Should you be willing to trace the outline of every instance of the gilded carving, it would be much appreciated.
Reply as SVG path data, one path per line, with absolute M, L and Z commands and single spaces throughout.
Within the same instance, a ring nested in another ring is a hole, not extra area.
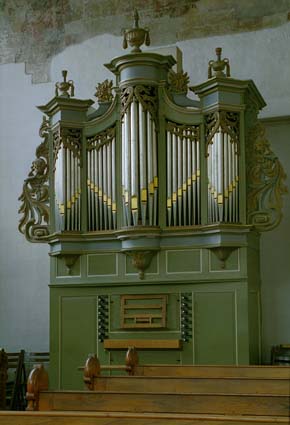
M 111 142 L 116 136 L 116 129 L 115 127 L 111 127 L 91 137 L 87 137 L 87 150 L 90 151 L 95 149 L 99 150 L 102 146 Z
M 166 130 L 170 131 L 170 133 L 175 135 L 178 137 L 182 138 L 186 136 L 186 138 L 192 141 L 199 141 L 200 133 L 200 127 L 197 125 L 178 124 L 173 122 L 168 121 L 166 124 Z
M 141 104 L 144 110 L 149 112 L 152 118 L 157 125 L 157 116 L 158 100 L 157 91 L 156 87 L 152 86 L 137 85 L 134 87 L 130 86 L 123 89 L 121 96 L 121 100 L 122 110 L 122 117 L 131 103 L 134 99 Z
M 177 73 L 172 70 L 169 73 L 168 77 L 170 86 L 170 90 L 175 93 L 187 93 L 188 89 L 189 81 L 189 77 L 187 73 L 188 72 L 177 72 Z
M 54 168 L 55 171 L 55 166 L 59 151 L 62 146 L 67 149 L 73 152 L 74 157 L 77 157 L 81 162 L 81 152 L 82 138 L 82 134 L 80 129 L 73 128 L 59 127 L 53 133 L 53 148 Z
M 128 44 L 133 48 L 131 52 L 132 52 L 136 53 L 141 52 L 140 46 L 144 44 L 144 42 L 146 46 L 150 46 L 150 40 L 149 31 L 148 29 L 140 28 L 139 25 L 139 15 L 137 9 L 135 9 L 134 12 L 134 24 L 133 28 L 124 30 L 123 47 L 125 50 L 128 46 Z
M 33 162 L 28 177 L 24 182 L 23 187 L 23 191 L 19 199 L 22 203 L 18 212 L 23 214 L 18 227 L 20 232 L 23 233 L 30 242 L 46 242 L 49 235 L 49 188 L 48 184 L 49 164 L 49 150 L 48 146 L 49 122 L 44 116 L 43 121 L 39 131 L 40 137 L 45 140 L 40 144 L 36 150 L 36 158 Z
M 101 83 L 98 83 L 96 90 L 95 96 L 98 98 L 98 102 L 101 103 L 112 102 L 113 98 L 112 90 L 113 86 L 113 81 L 107 79 Z
M 55 96 L 57 96 L 69 98 L 74 96 L 74 82 L 71 80 L 67 81 L 67 70 L 63 70 L 62 72 L 63 80 L 62 82 L 57 82 L 55 85 Z M 60 92 L 61 94 L 58 93 Z
M 215 49 L 217 58 L 214 62 L 214 60 L 209 61 L 208 68 L 208 78 L 212 78 L 214 72 L 214 76 L 225 77 L 230 77 L 230 68 L 229 59 L 225 58 L 221 59 L 222 48 L 218 47 Z
M 134 268 L 136 268 L 139 272 L 139 277 L 142 281 L 143 280 L 145 276 L 145 271 L 149 266 L 153 257 L 156 253 L 156 251 L 154 250 L 128 250 L 123 252 L 128 256 L 131 257 L 132 264 Z
M 254 225 L 259 231 L 266 231 L 275 228 L 280 222 L 282 217 L 283 195 L 288 192 L 287 188 L 284 182 L 286 178 L 286 174 L 280 162 L 275 154 L 272 150 L 270 144 L 265 135 L 265 129 L 261 123 L 257 123 L 250 132 L 247 147 L 247 211 L 248 223 Z
M 231 142 L 236 144 L 237 152 L 235 153 L 239 154 L 239 114 L 235 112 L 223 111 L 216 111 L 205 116 L 205 130 L 206 148 L 205 152 L 208 157 L 208 146 L 213 143 L 213 139 L 215 134 L 221 129 L 222 132 L 227 134 L 230 136 Z

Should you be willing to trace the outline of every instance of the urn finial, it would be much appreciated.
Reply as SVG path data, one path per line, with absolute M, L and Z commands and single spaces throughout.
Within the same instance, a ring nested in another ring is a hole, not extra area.
M 128 47 L 128 43 L 133 48 L 131 52 L 136 53 L 141 52 L 140 46 L 141 46 L 145 43 L 146 47 L 150 45 L 150 41 L 149 30 L 144 28 L 140 28 L 139 25 L 139 15 L 137 9 L 136 10 L 135 8 L 133 18 L 134 16 L 134 21 L 133 28 L 124 30 L 123 48 L 125 49 Z
M 209 61 L 208 68 L 208 78 L 212 78 L 214 76 L 230 77 L 230 68 L 229 59 L 227 58 L 221 59 L 222 47 L 218 47 L 215 49 L 217 58 L 214 62 L 214 60 Z M 226 73 L 225 75 L 224 71 L 225 69 Z
M 63 81 L 61 82 L 57 82 L 55 85 L 55 96 L 65 97 L 69 98 L 74 96 L 74 82 L 71 80 L 67 81 L 67 75 L 68 71 L 66 70 L 62 70 Z M 58 93 L 60 92 L 61 94 Z

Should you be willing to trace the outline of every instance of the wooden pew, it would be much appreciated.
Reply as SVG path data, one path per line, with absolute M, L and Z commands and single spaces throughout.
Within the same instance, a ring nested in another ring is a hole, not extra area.
M 42 412 L 0 412 L 0 421 L 1 425 L 202 425 L 258 425 L 289 424 L 289 418 L 285 417 L 279 417 L 259 416 L 259 417 L 243 415 L 218 415 L 196 414 L 159 414 L 137 413 L 127 413 L 113 412 L 109 413 L 103 412 Z
M 43 365 L 47 371 L 49 364 L 50 356 L 49 352 L 26 352 L 25 364 L 27 376 L 28 376 L 31 371 L 36 364 L 43 364 Z
M 134 371 L 134 375 L 139 376 L 174 376 L 199 378 L 197 377 L 224 378 L 234 377 L 243 378 L 268 378 L 290 378 L 290 368 L 282 366 L 258 366 L 250 365 L 232 366 L 194 365 L 136 365 Z
M 0 351 L 0 410 L 2 410 L 6 409 L 6 386 L 8 375 L 7 370 L 8 372 L 8 358 L 6 353 L 3 348 Z
M 198 414 L 233 415 L 235 414 L 244 415 L 284 416 L 289 418 L 289 395 L 277 395 L 227 394 L 197 393 L 193 394 L 187 393 L 150 393 L 99 391 L 63 391 L 59 392 L 51 391 L 44 391 L 40 393 L 39 404 L 39 410 L 44 411 L 88 411 L 152 413 Z
M 91 356 L 84 369 L 84 378 L 91 391 L 52 391 L 44 390 L 47 385 L 47 375 L 43 375 L 39 367 L 30 380 L 29 394 L 31 395 L 29 408 L 37 411 L 29 411 L 17 416 L 20 425 L 75 425 L 134 425 L 179 425 L 200 424 L 207 425 L 284 424 L 289 423 L 289 384 L 290 368 L 275 367 L 197 366 L 138 366 L 138 356 L 131 350 L 128 361 L 122 369 L 132 374 L 142 367 L 143 376 L 100 376 L 102 368 L 95 356 Z M 0 423 L 4 425 L 14 424 L 15 416 L 0 412 Z M 149 372 L 158 376 L 145 376 Z M 168 376 L 164 375 L 165 369 L 169 372 Z
M 25 353 L 23 349 L 18 352 L 7 352 L 8 366 L 8 379 L 6 385 L 6 408 L 10 410 L 25 410 L 26 404 L 25 396 L 26 378 L 25 364 L 24 363 Z
M 199 414 L 224 415 L 231 416 L 235 414 L 247 416 L 268 416 L 273 418 L 278 417 L 289 418 L 289 369 L 272 367 L 259 367 L 213 366 L 206 368 L 202 366 L 165 366 L 170 372 L 169 376 L 161 375 L 160 367 L 164 373 L 164 366 L 154 366 L 156 372 L 162 376 L 106 376 L 100 376 L 101 367 L 96 356 L 90 356 L 86 363 L 84 370 L 84 380 L 91 391 L 41 391 L 37 399 L 37 404 L 29 407 L 43 411 L 95 411 L 132 413 L 190 415 Z M 125 369 L 131 372 L 138 370 L 138 356 L 134 348 L 127 352 Z M 187 372 L 186 376 L 183 369 Z

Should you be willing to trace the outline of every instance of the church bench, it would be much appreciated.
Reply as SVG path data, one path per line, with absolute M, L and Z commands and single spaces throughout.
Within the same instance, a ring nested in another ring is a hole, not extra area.
M 25 364 L 24 365 L 25 353 L 23 349 L 18 352 L 10 352 L 6 353 L 7 355 L 8 366 L 7 368 L 8 378 L 6 384 L 6 408 L 10 410 L 25 410 L 26 403 L 25 398 L 26 377 Z
M 75 411 L 59 412 L 44 412 L 40 411 L 36 412 L 0 412 L 0 421 L 1 425 L 192 425 L 190 424 L 203 425 L 256 425 L 289 424 L 289 418 L 277 416 L 264 416 L 234 415 L 219 415 L 197 414 L 175 414 L 153 413 L 135 413 L 113 412 L 109 413 L 105 412 L 79 412 Z
M 211 393 L 248 394 L 264 394 L 289 395 L 289 390 L 290 368 L 266 366 L 226 366 L 150 365 L 138 365 L 138 354 L 134 348 L 129 348 L 125 360 L 127 370 L 131 376 L 101 376 L 102 369 L 96 356 L 89 356 L 84 369 L 84 381 L 88 389 L 98 391 L 164 392 Z
M 231 394 L 214 394 L 165 393 L 110 392 L 82 391 L 41 391 L 39 399 L 39 410 L 47 411 L 51 410 L 60 411 L 69 411 L 73 410 L 84 411 L 104 411 L 109 412 L 113 411 L 146 413 L 176 413 L 180 414 L 191 413 L 223 414 L 232 415 L 236 414 L 243 415 L 258 415 L 281 416 L 289 417 L 289 395 L 257 395 L 241 394 L 237 395 Z
M 198 378 L 198 377 L 221 378 L 249 378 L 290 379 L 290 367 L 278 366 L 253 366 L 249 365 L 243 366 L 244 365 L 234 366 L 218 366 L 206 365 L 202 366 L 198 365 L 137 365 L 134 369 L 134 375 L 141 376 L 174 376 Z
M 275 378 L 271 379 L 257 378 L 210 378 L 174 377 L 168 377 L 162 376 L 158 377 L 134 376 L 100 376 L 94 379 L 94 391 L 111 391 L 120 392 L 124 391 L 135 392 L 155 392 L 162 393 L 166 392 L 179 393 L 207 393 L 253 394 L 261 394 L 289 395 L 289 378 Z

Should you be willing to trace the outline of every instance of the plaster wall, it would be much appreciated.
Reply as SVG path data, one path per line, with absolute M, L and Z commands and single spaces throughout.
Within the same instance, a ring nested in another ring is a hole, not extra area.
M 23 63 L 0 65 L 0 172 L 1 178 L 0 193 L 1 197 L 0 222 L 0 295 L 1 299 L 0 318 L 0 345 L 9 350 L 24 348 L 31 351 L 48 350 L 48 294 L 49 272 L 48 246 L 29 244 L 17 230 L 19 203 L 17 199 L 21 192 L 23 181 L 27 176 L 36 148 L 39 143 L 38 130 L 42 119 L 40 112 L 36 110 L 35 105 L 44 104 L 54 95 L 54 83 L 32 85 L 30 76 L 25 75 L 25 68 Z M 290 53 L 289 49 L 290 27 L 289 23 L 279 27 L 252 32 L 207 38 L 201 38 L 178 42 L 177 46 L 183 51 L 183 69 L 189 73 L 191 86 L 206 80 L 208 60 L 214 58 L 214 49 L 218 46 L 223 47 L 224 56 L 229 57 L 234 78 L 253 79 L 268 104 L 261 116 L 290 115 Z M 262 270 L 263 342 L 263 361 L 269 361 L 269 350 L 271 345 L 290 341 L 290 312 L 289 308 L 290 292 L 289 270 L 290 246 L 288 239 L 290 232 L 290 203 L 289 194 L 285 196 L 284 211 L 284 219 L 277 229 L 262 236 L 261 264 Z M 94 37 L 80 44 L 68 47 L 52 59 L 50 66 L 50 78 L 53 82 L 61 80 L 61 69 L 67 69 L 69 73 L 68 77 L 74 80 L 76 88 L 76 97 L 85 98 L 93 98 L 96 84 L 106 78 L 112 78 L 110 72 L 102 65 L 116 56 L 123 54 L 120 37 L 106 34 Z M 268 126 L 268 134 L 273 149 L 282 161 L 286 173 L 290 174 L 290 123 L 285 123 L 281 126 Z

